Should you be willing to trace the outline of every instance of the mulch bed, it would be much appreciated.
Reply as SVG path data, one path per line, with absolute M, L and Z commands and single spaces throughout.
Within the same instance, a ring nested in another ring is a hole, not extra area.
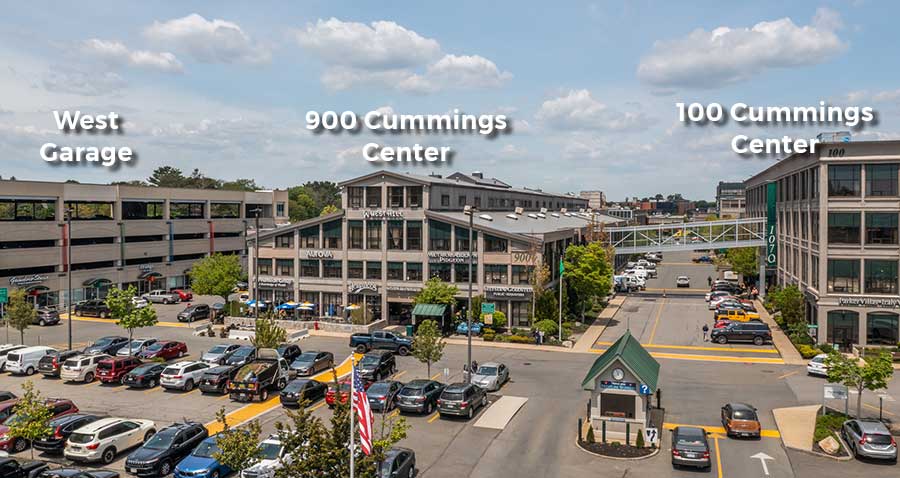
M 589 443 L 585 441 L 579 441 L 579 445 L 586 450 L 601 455 L 618 458 L 639 458 L 649 456 L 656 450 L 652 448 L 637 448 L 633 446 L 627 446 L 623 444 L 616 445 L 599 443 Z

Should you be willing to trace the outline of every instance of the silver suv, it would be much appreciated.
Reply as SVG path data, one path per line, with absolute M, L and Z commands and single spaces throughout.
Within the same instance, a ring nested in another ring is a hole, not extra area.
M 160 384 L 163 388 L 170 389 L 178 389 L 186 391 L 192 391 L 195 385 L 200 383 L 201 376 L 211 366 L 207 363 L 196 361 L 182 361 L 167 366 L 160 375 Z
M 862 457 L 897 461 L 897 445 L 889 430 L 882 422 L 875 420 L 863 420 L 855 419 L 846 421 L 842 425 L 841 434 L 842 438 L 850 447 L 856 457 Z

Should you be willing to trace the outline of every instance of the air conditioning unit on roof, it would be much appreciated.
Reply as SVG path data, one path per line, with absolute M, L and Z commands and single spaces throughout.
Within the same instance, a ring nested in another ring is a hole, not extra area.
M 519 215 L 523 214 L 524 210 L 522 207 L 516 207 L 515 210 L 515 214 Z

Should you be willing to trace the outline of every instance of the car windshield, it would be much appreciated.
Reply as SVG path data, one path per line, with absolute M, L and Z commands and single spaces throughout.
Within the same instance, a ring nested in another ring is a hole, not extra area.
M 482 366 L 478 368 L 477 373 L 479 375 L 483 375 L 492 376 L 497 375 L 497 367 L 491 366 Z
M 686 431 L 682 431 L 676 434 L 676 444 L 679 445 L 695 446 L 699 446 L 703 445 L 703 436 L 702 432 Z
M 755 411 L 749 410 L 734 410 L 733 415 L 734 419 L 739 420 L 757 420 L 757 416 Z
M 97 346 L 106 346 L 112 343 L 113 339 L 111 338 L 106 337 L 99 339 L 92 345 Z
M 400 392 L 401 397 L 402 396 L 418 396 L 422 394 L 422 388 L 418 387 L 404 387 Z
M 260 458 L 267 460 L 273 460 L 278 458 L 280 454 L 282 448 L 281 444 L 264 442 L 260 444 Z
M 816 363 L 824 363 L 826 358 L 826 357 L 822 356 L 824 357 L 814 357 L 811 361 L 811 362 Z
M 164 343 L 158 342 L 146 348 L 147 351 L 154 352 L 161 350 L 163 347 Z
M 351 387 L 349 382 L 341 382 L 338 387 L 340 391 L 345 392 L 349 392 Z M 334 390 L 335 389 L 335 385 L 332 383 L 333 384 L 329 384 L 329 389 Z
M 155 364 L 147 364 L 136 367 L 134 370 L 133 368 L 132 374 L 139 375 L 146 373 L 150 371 L 158 365 Z
M 296 392 L 303 388 L 307 382 L 308 381 L 292 381 L 285 387 L 284 391 L 291 392 Z
M 155 450 L 165 450 L 170 448 L 175 437 L 175 432 L 165 432 L 165 431 L 156 434 L 148 441 L 144 444 L 144 448 Z
M 318 353 L 312 352 L 310 353 L 304 353 L 300 355 L 295 359 L 294 363 L 305 364 L 309 364 L 314 362 Z
M 367 391 L 367 394 L 372 395 L 382 395 L 388 392 L 389 388 L 389 384 L 382 382 L 377 382 L 372 384 Z
M 134 340 L 129 344 L 130 349 L 135 350 L 140 348 L 145 342 L 144 340 Z
M 371 366 L 376 365 L 380 362 L 380 357 L 376 356 L 371 356 L 368 355 L 364 356 L 360 363 L 361 366 Z
M 91 442 L 93 439 L 93 434 L 77 433 L 77 432 L 71 434 L 68 439 L 69 442 L 77 444 L 83 444 Z
M 237 349 L 233 355 L 235 357 L 242 357 L 251 355 L 253 351 L 253 349 L 249 347 L 241 347 Z
M 209 353 L 214 354 L 221 354 L 226 352 L 228 347 L 227 345 L 219 345 L 212 347 L 209 351 Z
M 112 362 L 103 361 L 98 364 L 97 367 L 98 370 L 110 370 L 114 367 L 113 366 Z
M 212 458 L 215 453 L 220 452 L 219 448 L 216 445 L 215 440 L 208 440 L 210 441 L 205 441 L 198 445 L 192 454 L 193 456 L 203 458 Z

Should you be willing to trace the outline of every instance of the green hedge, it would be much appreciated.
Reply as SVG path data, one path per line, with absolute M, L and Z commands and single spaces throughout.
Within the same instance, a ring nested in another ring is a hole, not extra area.
M 836 440 L 844 421 L 845 421 L 849 418 L 845 415 L 841 414 L 833 414 L 829 413 L 823 416 L 817 416 L 814 434 L 814 441 L 818 442 L 829 436 L 834 436 Z

